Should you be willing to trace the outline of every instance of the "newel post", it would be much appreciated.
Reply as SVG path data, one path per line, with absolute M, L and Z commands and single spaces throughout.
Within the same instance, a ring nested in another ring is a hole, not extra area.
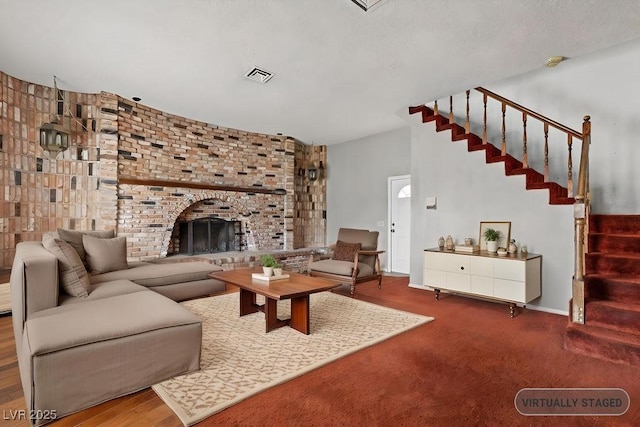
M 578 188 L 575 196 L 574 209 L 574 245 L 575 249 L 574 258 L 574 275 L 572 285 L 572 321 L 575 323 L 585 324 L 584 304 L 585 292 L 584 286 L 585 256 L 588 250 L 588 237 L 589 197 L 589 151 L 591 127 L 590 117 L 585 115 L 583 125 L 583 134 L 580 167 L 578 181 Z

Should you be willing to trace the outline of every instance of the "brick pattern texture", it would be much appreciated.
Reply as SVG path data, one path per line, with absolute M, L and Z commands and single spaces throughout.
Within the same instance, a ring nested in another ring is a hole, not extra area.
M 325 184 L 323 178 L 312 182 L 300 176 L 298 171 L 307 167 L 310 158 L 326 163 L 326 147 L 305 145 L 291 137 L 256 133 L 221 127 L 185 118 L 145 106 L 109 93 L 89 94 L 64 91 L 19 80 L 0 71 L 0 268 L 11 268 L 17 242 L 25 240 L 40 240 L 43 233 L 58 228 L 95 230 L 114 229 L 118 235 L 127 236 L 129 260 L 153 259 L 171 253 L 175 221 L 188 209 L 190 218 L 212 216 L 242 221 L 243 250 L 289 250 L 323 245 L 326 223 Z M 39 144 L 38 131 L 42 124 L 54 121 L 64 124 L 70 131 L 70 148 L 59 153 L 45 151 Z M 280 189 L 283 194 L 274 194 L 263 191 Z

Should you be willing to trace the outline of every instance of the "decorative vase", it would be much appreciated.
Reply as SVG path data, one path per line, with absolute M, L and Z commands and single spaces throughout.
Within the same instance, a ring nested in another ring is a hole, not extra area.
M 445 240 L 443 236 L 440 236 L 439 240 L 438 238 L 438 246 L 441 250 L 442 249 L 445 247 Z
M 496 253 L 498 249 L 498 241 L 487 241 L 486 244 L 487 248 L 487 252 L 492 253 Z
M 263 272 L 264 276 L 269 277 L 270 277 L 273 275 L 274 271 L 273 267 L 264 267 L 263 265 Z
M 283 269 L 281 268 L 274 268 L 273 271 L 274 276 L 281 276 L 283 272 Z
M 508 253 L 511 254 L 516 254 L 518 249 L 516 243 L 514 242 L 516 241 L 512 239 L 508 246 Z
M 521 254 L 523 255 L 526 255 L 527 253 L 527 248 L 526 246 L 522 246 L 520 252 L 521 250 Z
M 445 247 L 448 250 L 453 250 L 454 248 L 454 243 L 452 238 L 451 235 L 448 235 L 446 240 Z

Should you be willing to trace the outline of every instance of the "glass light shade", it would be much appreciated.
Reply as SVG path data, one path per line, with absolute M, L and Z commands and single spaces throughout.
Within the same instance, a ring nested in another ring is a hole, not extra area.
M 318 178 L 318 171 L 315 166 L 315 164 L 308 169 L 308 176 L 309 180 L 314 181 Z
M 41 126 L 40 131 L 40 144 L 43 149 L 50 152 L 58 152 L 66 150 L 69 146 L 69 133 L 63 126 L 52 123 L 46 123 Z

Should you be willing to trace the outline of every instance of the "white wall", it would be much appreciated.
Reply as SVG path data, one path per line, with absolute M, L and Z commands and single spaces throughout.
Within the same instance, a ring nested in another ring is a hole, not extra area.
M 327 244 L 335 243 L 338 229 L 342 227 L 376 230 L 380 232 L 378 248 L 387 251 L 387 218 L 388 214 L 387 201 L 388 176 L 409 175 L 411 166 L 410 127 L 399 129 L 348 142 L 327 146 Z M 386 254 L 381 259 L 382 268 L 386 269 Z M 382 226 L 377 225 L 381 220 L 385 224 Z

